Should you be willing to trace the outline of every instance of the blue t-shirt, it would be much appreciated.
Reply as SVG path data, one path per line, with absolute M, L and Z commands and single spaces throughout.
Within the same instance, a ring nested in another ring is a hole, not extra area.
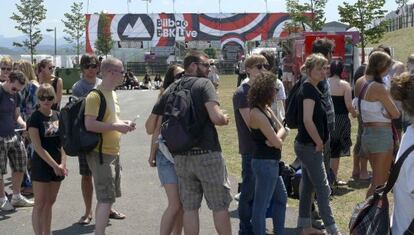
M 19 95 L 17 94 L 11 94 L 5 91 L 2 85 L 0 85 L 0 137 L 4 137 L 11 136 L 15 134 L 14 130 L 16 126 L 16 116 L 15 118 L 16 109 L 19 105 Z
M 98 78 L 96 78 L 96 82 L 93 84 L 88 82 L 84 79 L 81 79 L 75 83 L 72 87 L 72 95 L 78 97 L 86 97 L 86 96 L 91 90 L 96 88 L 97 86 L 101 84 L 102 80 Z

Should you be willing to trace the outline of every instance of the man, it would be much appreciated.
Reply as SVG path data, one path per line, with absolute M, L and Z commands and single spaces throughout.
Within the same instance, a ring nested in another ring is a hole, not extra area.
M 72 95 L 79 97 L 86 97 L 90 90 L 94 89 L 101 84 L 102 80 L 97 77 L 99 69 L 99 63 L 98 58 L 94 55 L 86 54 L 81 57 L 80 66 L 82 74 L 82 78 L 73 85 L 72 90 Z M 80 224 L 85 225 L 90 223 L 92 218 L 92 199 L 93 193 L 92 174 L 89 167 L 87 163 L 86 157 L 83 153 L 78 157 L 79 165 L 79 170 L 81 177 L 81 188 L 84 202 L 85 206 L 85 213 L 78 222 Z M 114 219 L 123 219 L 127 216 L 111 208 L 111 210 L 109 218 Z
M 103 93 L 106 103 L 106 108 L 104 117 L 102 121 L 96 121 L 99 110 L 100 98 L 98 94 L 94 93 L 89 93 L 86 98 L 85 113 L 85 126 L 87 130 L 98 133 L 102 133 L 103 140 L 102 149 L 102 160 L 100 157 L 98 145 L 94 150 L 86 155 L 87 163 L 91 170 L 96 192 L 97 202 L 95 214 L 96 222 L 95 234 L 100 235 L 104 235 L 108 220 L 112 204 L 115 202 L 115 198 L 121 196 L 120 181 L 120 162 L 119 158 L 120 140 L 121 134 L 125 134 L 131 131 L 135 130 L 135 123 L 128 120 L 119 120 L 119 108 L 117 96 L 114 90 L 118 86 L 123 83 L 123 65 L 121 61 L 115 58 L 109 58 L 102 61 L 101 69 L 102 77 L 102 83 L 96 88 Z
M 236 90 L 233 96 L 233 105 L 239 145 L 239 153 L 241 154 L 242 162 L 242 183 L 240 187 L 240 195 L 238 207 L 239 217 L 240 221 L 239 226 L 239 235 L 248 234 L 253 234 L 252 226 L 251 222 L 255 183 L 255 178 L 253 174 L 251 163 L 255 148 L 255 144 L 250 134 L 249 124 L 250 116 L 250 110 L 247 99 L 247 95 L 250 88 L 254 82 L 256 76 L 250 76 L 250 71 L 257 73 L 265 70 L 265 66 L 262 66 L 261 71 L 255 66 L 259 64 L 267 64 L 266 58 L 264 56 L 254 54 L 245 60 L 245 64 L 249 80 L 249 81 L 241 84 Z
M 294 81 L 293 71 L 294 63 L 291 53 L 289 51 L 285 51 L 282 60 L 282 80 L 287 92 L 289 92 L 291 89 L 293 85 Z
M 245 64 L 245 56 L 243 55 L 241 55 L 241 60 L 237 62 L 236 69 L 238 76 L 237 87 L 239 87 L 242 81 L 247 77 L 246 73 Z
M 210 70 L 210 66 L 207 55 L 201 52 L 191 51 L 184 59 L 184 65 L 185 73 L 181 79 L 190 79 L 196 77 L 196 80 L 191 87 L 191 93 L 192 101 L 197 113 L 200 124 L 204 124 L 200 131 L 200 135 L 196 145 L 189 151 L 177 154 L 174 153 L 175 167 L 179 180 L 179 185 L 180 197 L 184 211 L 183 222 L 185 234 L 199 234 L 199 210 L 203 195 L 206 199 L 208 207 L 213 211 L 213 217 L 216 230 L 218 234 L 231 234 L 231 227 L 228 209 L 231 199 L 230 190 L 225 163 L 222 154 L 217 132 L 215 125 L 227 125 L 230 119 L 220 110 L 217 96 L 212 82 L 206 78 Z M 163 115 L 165 105 L 167 100 L 171 93 L 168 89 L 154 107 L 153 113 L 157 115 Z
M 26 129 L 26 124 L 21 117 L 19 108 L 19 98 L 18 93 L 25 85 L 27 80 L 24 74 L 19 71 L 14 71 L 9 74 L 8 79 L 0 87 L 0 147 L 0 209 L 6 211 L 10 211 L 14 210 L 14 207 L 25 207 L 34 205 L 33 201 L 27 199 L 21 195 L 21 185 L 27 165 L 27 156 L 24 144 L 20 136 L 15 133 L 16 122 L 19 129 Z M 7 160 L 9 160 L 12 171 L 12 181 L 13 195 L 10 203 L 5 194 L 3 177 L 7 172 Z
M 8 78 L 10 74 L 13 69 L 12 67 L 13 63 L 12 59 L 10 57 L 6 56 L 4 57 L 2 57 L 0 61 L 0 83 L 3 83 L 8 80 Z

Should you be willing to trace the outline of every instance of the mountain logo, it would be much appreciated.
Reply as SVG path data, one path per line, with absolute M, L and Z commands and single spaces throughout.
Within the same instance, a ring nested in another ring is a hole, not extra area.
M 144 14 L 126 14 L 119 20 L 117 32 L 119 37 L 122 41 L 135 40 L 133 41 L 140 40 L 152 40 L 154 33 L 154 25 L 152 19 L 148 15 Z

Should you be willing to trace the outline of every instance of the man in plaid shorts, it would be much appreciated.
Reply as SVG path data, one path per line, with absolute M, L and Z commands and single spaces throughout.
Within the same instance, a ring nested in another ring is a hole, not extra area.
M 14 210 L 14 207 L 21 207 L 32 206 L 35 204 L 21 195 L 21 185 L 27 164 L 27 156 L 24 144 L 20 136 L 16 134 L 15 128 L 17 123 L 19 129 L 25 130 L 26 124 L 20 115 L 19 106 L 19 99 L 18 92 L 25 86 L 27 78 L 25 76 L 22 72 L 11 72 L 9 75 L 9 80 L 5 81 L 0 87 L 0 170 L 0 209 L 4 211 L 10 211 Z M 5 193 L 3 177 L 7 172 L 7 161 L 8 159 L 12 170 L 12 181 L 13 195 L 10 203 Z
M 200 123 L 205 123 L 201 130 L 196 146 L 186 152 L 178 153 L 174 154 L 175 167 L 178 178 L 180 197 L 184 211 L 183 222 L 185 234 L 199 234 L 199 210 L 203 195 L 206 199 L 207 205 L 213 212 L 214 224 L 218 234 L 231 234 L 231 227 L 228 209 L 231 199 L 229 182 L 227 178 L 227 172 L 224 159 L 222 155 L 217 132 L 215 125 L 227 125 L 229 121 L 228 115 L 223 114 L 219 107 L 219 103 L 214 86 L 207 77 L 210 70 L 210 66 L 207 55 L 203 53 L 193 51 L 186 55 L 184 59 L 184 64 L 185 74 L 180 80 L 198 77 L 191 87 L 191 93 L 192 101 Z M 162 116 L 166 102 L 170 93 L 168 89 L 153 108 L 153 113 Z

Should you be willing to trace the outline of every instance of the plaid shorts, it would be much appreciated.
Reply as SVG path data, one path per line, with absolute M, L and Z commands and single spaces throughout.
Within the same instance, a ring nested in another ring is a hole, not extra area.
M 178 177 L 179 189 L 181 201 L 185 210 L 196 210 L 200 208 L 203 195 L 205 196 L 208 207 L 214 211 L 228 209 L 230 203 L 232 199 L 230 192 L 230 184 L 227 177 L 227 172 L 224 160 L 222 156 L 221 152 L 208 152 L 210 153 L 195 155 L 175 155 L 175 166 Z
M 7 157 L 10 162 L 10 166 L 13 172 L 25 172 L 27 165 L 27 155 L 24 144 L 21 138 L 17 135 L 6 137 L 0 137 L 0 174 L 7 174 Z
M 88 163 L 86 159 L 86 154 L 80 154 L 78 157 L 79 167 L 79 171 L 80 175 L 85 176 L 92 176 L 92 173 L 88 165 Z

